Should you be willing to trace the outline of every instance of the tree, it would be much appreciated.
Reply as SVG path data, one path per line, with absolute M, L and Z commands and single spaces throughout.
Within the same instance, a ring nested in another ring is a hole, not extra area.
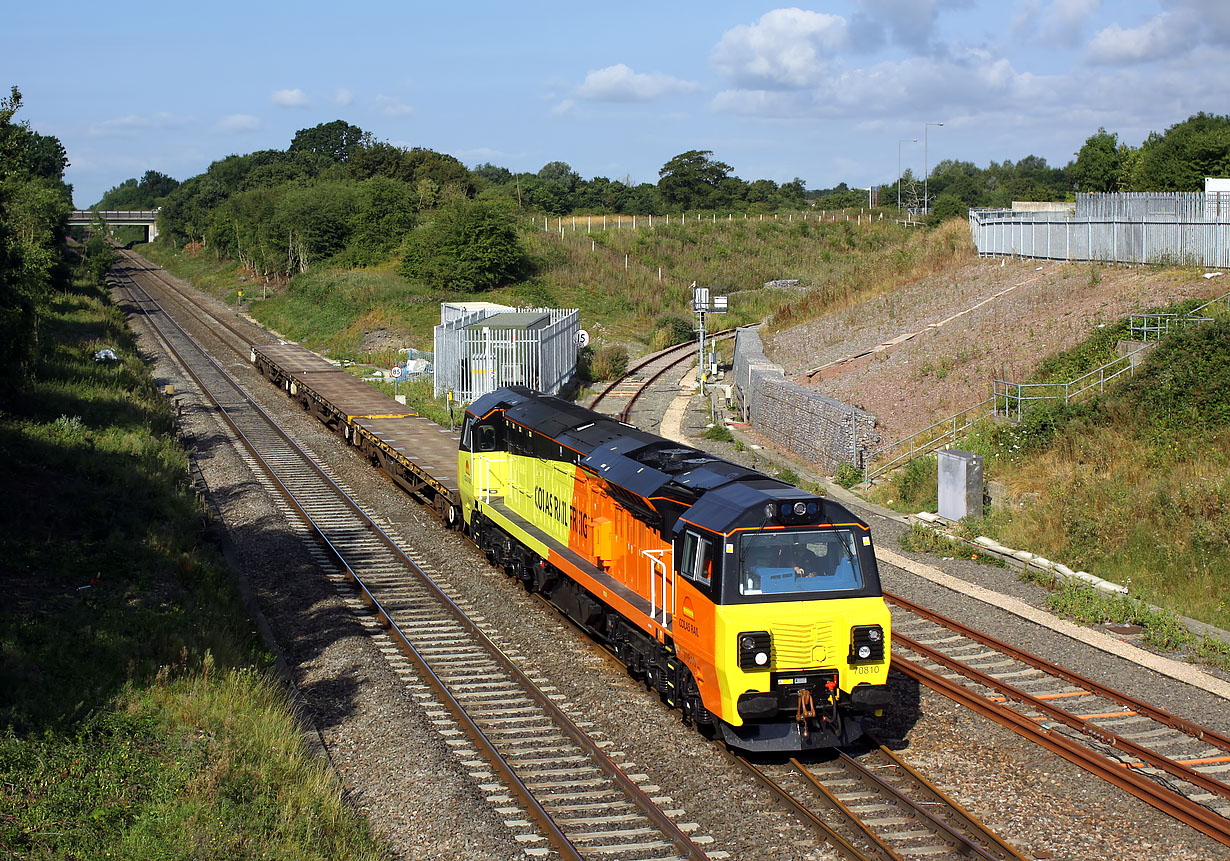
M 13 122 L 22 105 L 22 95 L 14 85 L 8 98 L 0 99 L 0 390 L 15 388 L 22 379 L 37 343 L 38 307 L 44 296 L 66 279 L 58 250 L 67 232 L 67 216 L 71 206 L 71 189 L 63 180 L 63 171 L 68 163 L 59 140 L 32 131 L 26 122 Z
M 1076 160 L 1068 170 L 1077 191 L 1086 192 L 1113 192 L 1118 190 L 1123 170 L 1123 158 L 1118 142 L 1118 136 L 1107 132 L 1104 127 L 1100 127 L 1096 133 L 1090 136 L 1077 154 Z
M 1152 133 L 1141 146 L 1131 183 L 1134 191 L 1203 191 L 1205 177 L 1230 176 L 1230 116 L 1216 115 L 1201 112 L 1169 128 L 1162 134 Z
M 520 279 L 529 272 L 529 259 L 516 232 L 514 214 L 507 208 L 491 200 L 456 200 L 439 210 L 435 221 L 416 228 L 407 239 L 401 272 L 408 277 L 441 288 L 466 292 L 486 289 Z
M 129 179 L 106 192 L 94 208 L 105 210 L 145 210 L 158 208 L 164 198 L 181 185 L 178 181 L 155 170 L 147 170 L 140 181 L 134 178 Z
M 715 198 L 719 197 L 722 184 L 732 170 L 731 166 L 711 158 L 713 152 L 693 150 L 678 155 L 667 162 L 659 172 L 658 190 L 665 203 L 684 208 L 705 208 L 713 205 Z
M 304 151 L 322 155 L 337 163 L 346 163 L 365 138 L 365 134 L 362 129 L 338 119 L 329 123 L 320 124 L 312 128 L 297 131 L 288 149 L 291 153 Z

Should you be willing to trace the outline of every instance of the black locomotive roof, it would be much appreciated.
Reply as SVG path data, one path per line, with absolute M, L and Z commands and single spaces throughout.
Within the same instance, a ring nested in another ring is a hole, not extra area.
M 580 454 L 580 464 L 610 483 L 646 499 L 665 498 L 690 506 L 685 519 L 719 533 L 736 528 L 761 526 L 766 504 L 785 501 L 813 501 L 815 496 L 749 468 L 644 431 L 578 405 L 519 386 L 501 388 L 474 401 L 467 411 L 478 418 L 502 408 L 508 419 L 547 436 Z M 860 522 L 851 512 L 831 500 L 821 501 L 824 522 Z
M 856 525 L 867 529 L 866 524 L 843 505 L 825 497 L 819 497 L 795 487 L 760 475 L 757 479 L 731 483 L 704 494 L 682 518 L 695 525 L 720 534 L 726 534 L 739 529 L 763 529 L 767 526 L 811 526 L 833 524 Z M 783 502 L 817 503 L 818 510 L 816 515 L 805 520 L 794 520 L 784 525 L 772 511 Z M 682 528 L 682 524 L 676 524 L 676 531 Z

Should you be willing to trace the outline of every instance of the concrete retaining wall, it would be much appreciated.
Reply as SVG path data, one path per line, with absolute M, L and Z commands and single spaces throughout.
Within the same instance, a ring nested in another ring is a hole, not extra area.
M 755 328 L 739 328 L 737 332 L 732 376 L 737 401 L 753 428 L 773 440 L 775 444 L 800 457 L 834 472 L 841 463 L 852 464 L 861 468 L 865 452 L 878 446 L 880 439 L 875 430 L 876 416 L 795 384 L 785 377 L 782 367 L 770 361 L 764 354 L 762 341 Z

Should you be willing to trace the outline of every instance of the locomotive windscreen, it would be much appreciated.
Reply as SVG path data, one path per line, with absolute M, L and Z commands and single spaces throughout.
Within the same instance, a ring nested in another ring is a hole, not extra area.
M 780 595 L 859 590 L 865 585 L 855 546 L 855 535 L 848 529 L 755 533 L 743 537 L 739 589 L 741 595 Z

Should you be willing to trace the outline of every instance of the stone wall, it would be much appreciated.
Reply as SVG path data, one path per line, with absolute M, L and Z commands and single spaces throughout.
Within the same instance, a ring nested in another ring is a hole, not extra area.
M 773 363 L 764 355 L 762 342 L 756 328 L 746 327 L 737 329 L 732 376 L 734 391 L 740 410 L 747 416 L 752 427 L 795 455 L 833 471 L 843 462 L 861 468 L 866 451 L 879 446 L 879 436 L 875 430 L 876 416 L 795 384 L 786 378 L 780 365 Z

